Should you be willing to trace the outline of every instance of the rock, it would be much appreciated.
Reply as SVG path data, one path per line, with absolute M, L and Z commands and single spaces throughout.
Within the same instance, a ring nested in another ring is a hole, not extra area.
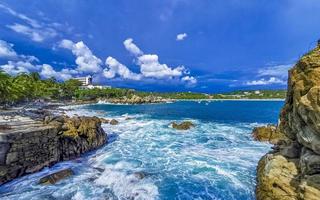
M 60 181 L 69 177 L 73 175 L 75 173 L 70 169 L 66 169 L 59 171 L 51 174 L 44 177 L 39 180 L 39 184 L 55 184 Z
M 138 179 L 144 179 L 146 177 L 146 173 L 142 172 L 136 172 L 132 174 Z
M 320 175 L 318 174 L 314 175 L 308 176 L 306 178 L 302 179 L 301 183 L 299 187 L 300 195 L 300 199 L 317 200 L 319 199 L 320 195 Z
M 283 141 L 283 143 L 278 144 L 278 147 L 280 154 L 288 158 L 298 158 L 300 157 L 301 147 L 301 146 L 298 142 L 294 141 Z
M 101 123 L 109 123 L 110 121 L 110 120 L 102 118 L 100 118 Z
M 307 175 L 320 174 L 320 155 L 319 155 L 308 149 L 304 147 L 301 153 L 300 162 L 300 166 L 302 175 Z
M 11 126 L 6 124 L 0 124 L 0 132 L 2 130 L 6 130 L 11 129 Z
M 294 159 L 290 160 L 279 154 L 276 155 L 272 154 L 267 154 L 260 160 L 258 164 L 257 177 L 257 181 L 256 198 L 259 200 L 291 200 L 298 199 L 297 188 L 299 182 L 297 178 L 298 174 L 298 159 Z
M 116 125 L 120 123 L 116 120 L 114 119 L 113 118 L 110 122 L 111 125 Z
M 186 122 L 183 122 L 179 124 L 175 122 L 173 122 L 171 123 L 172 127 L 173 128 L 179 130 L 187 130 L 195 126 L 192 122 L 188 121 L 184 121 Z
M 285 135 L 280 132 L 277 128 L 278 127 L 271 125 L 267 125 L 269 126 L 255 127 L 253 130 L 252 135 L 255 140 L 259 141 L 268 142 L 272 144 L 276 144 L 281 140 L 282 140 L 286 139 Z
M 259 161 L 257 173 L 257 200 L 274 199 L 297 199 L 314 200 L 319 199 L 320 195 L 320 100 L 320 43 L 316 48 L 303 56 L 289 72 L 288 88 L 286 101 L 280 115 L 279 131 L 284 134 L 287 138 L 281 141 L 274 147 L 275 151 L 266 155 Z
M 82 154 L 100 147 L 105 144 L 107 140 L 107 136 L 102 128 L 100 119 L 96 117 L 59 117 L 53 116 L 44 117 L 48 124 L 45 124 L 44 121 L 36 121 L 29 117 L 15 115 L 10 123 L 11 129 L 1 131 L 0 146 L 0 185 L 13 179 L 27 174 L 37 172 L 45 167 L 49 167 L 59 162 L 77 158 Z

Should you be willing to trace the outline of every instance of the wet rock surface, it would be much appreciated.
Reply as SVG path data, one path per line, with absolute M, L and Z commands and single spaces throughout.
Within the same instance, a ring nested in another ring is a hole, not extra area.
M 279 132 L 283 133 L 287 138 L 278 142 L 273 151 L 263 157 L 258 164 L 257 175 L 257 182 L 256 195 L 258 200 L 275 199 L 275 200 L 290 199 L 300 199 L 315 200 L 320 198 L 320 103 L 320 46 L 318 45 L 315 49 L 303 56 L 294 67 L 289 72 L 288 89 L 286 101 L 280 116 Z
M 175 122 L 172 122 L 171 124 L 172 128 L 179 130 L 187 130 L 195 126 L 192 122 L 188 121 L 185 121 L 181 123 L 180 124 Z
M 39 184 L 55 184 L 60 181 L 64 179 L 68 178 L 74 174 L 74 172 L 70 169 L 65 169 L 60 171 L 59 171 L 48 175 L 44 177 L 39 180 Z
M 253 129 L 252 135 L 255 140 L 264 142 L 268 142 L 272 144 L 277 144 L 280 140 L 284 140 L 286 138 L 284 134 L 283 134 L 278 130 L 276 126 L 270 125 L 267 126 L 257 127 Z
M 60 161 L 64 161 L 76 158 L 84 153 L 95 149 L 106 143 L 107 139 L 106 133 L 101 127 L 101 119 L 94 117 L 72 117 L 49 115 L 45 112 L 33 112 L 28 111 L 23 113 L 5 113 L 0 116 L 0 124 L 10 126 L 10 129 L 4 129 L 0 130 L 0 184 L 4 183 L 25 174 L 33 173 L 50 166 Z

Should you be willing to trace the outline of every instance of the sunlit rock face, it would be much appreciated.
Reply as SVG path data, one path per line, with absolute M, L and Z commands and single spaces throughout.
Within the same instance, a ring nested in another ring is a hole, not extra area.
M 302 57 L 297 63 L 289 72 L 288 88 L 286 102 L 281 112 L 280 118 L 279 131 L 285 134 L 289 138 L 274 147 L 275 150 L 262 158 L 259 162 L 257 180 L 258 180 L 257 189 L 257 199 L 319 199 L 320 195 L 320 45 Z

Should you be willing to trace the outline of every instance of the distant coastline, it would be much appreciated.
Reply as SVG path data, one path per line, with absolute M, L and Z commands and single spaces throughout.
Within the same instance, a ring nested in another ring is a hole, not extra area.
M 269 99 L 267 98 L 263 99 L 174 99 L 174 101 L 285 101 L 285 99 L 281 98 L 282 99 L 272 98 Z

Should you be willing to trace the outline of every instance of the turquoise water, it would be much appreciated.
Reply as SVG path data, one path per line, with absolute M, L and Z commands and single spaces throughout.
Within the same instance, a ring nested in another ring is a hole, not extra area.
M 229 200 L 234 199 L 241 200 L 254 199 L 255 179 L 255 168 L 260 157 L 270 150 L 270 145 L 253 141 L 251 137 L 251 131 L 254 126 L 277 122 L 278 115 L 283 103 L 282 101 L 216 101 L 212 102 L 180 102 L 165 104 L 141 105 L 134 106 L 124 105 L 112 105 L 100 104 L 74 107 L 66 112 L 70 115 L 76 114 L 119 119 L 119 125 L 115 126 L 103 123 L 103 127 L 108 134 L 109 144 L 76 160 L 60 163 L 49 169 L 45 169 L 38 173 L 22 177 L 0 187 L 0 199 L 7 199 L 93 199 L 214 199 Z M 38 179 L 47 174 L 70 166 L 75 172 L 74 176 L 51 186 L 42 186 L 37 184 Z M 187 131 L 178 131 L 173 129 L 168 125 L 173 121 L 182 121 L 191 119 L 197 126 Z M 143 173 L 145 177 L 141 179 L 135 173 Z

